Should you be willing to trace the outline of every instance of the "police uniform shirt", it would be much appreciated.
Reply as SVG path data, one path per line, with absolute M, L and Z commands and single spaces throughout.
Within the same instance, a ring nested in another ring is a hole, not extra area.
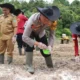
M 35 42 L 35 40 L 31 39 L 30 36 L 32 31 L 33 31 L 37 34 L 38 34 L 41 39 L 45 34 L 45 28 L 47 27 L 49 27 L 40 22 L 39 17 L 40 17 L 40 13 L 36 13 L 32 15 L 25 24 L 24 26 L 25 28 L 23 35 L 23 41 L 27 43 L 29 46 L 33 47 L 33 46 Z M 49 45 L 53 46 L 54 36 L 54 31 L 50 29 L 49 30 L 50 35 L 49 33 L 48 45 Z

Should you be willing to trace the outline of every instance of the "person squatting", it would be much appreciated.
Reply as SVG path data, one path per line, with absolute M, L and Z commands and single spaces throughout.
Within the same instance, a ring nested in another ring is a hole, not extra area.
M 60 12 L 58 8 L 59 7 L 53 6 L 48 6 L 50 7 L 40 8 L 42 7 L 37 7 L 37 9 L 39 13 L 34 13 L 28 20 L 26 24 L 25 22 L 25 28 L 22 38 L 25 43 L 27 43 L 26 52 L 26 61 L 27 69 L 30 73 L 34 73 L 34 70 L 32 62 L 33 60 L 33 52 L 34 46 L 38 46 L 36 47 L 40 48 L 40 51 L 42 55 L 45 59 L 46 63 L 49 68 L 53 68 L 53 62 L 52 64 L 51 54 L 45 55 L 43 51 L 45 49 L 49 49 L 50 52 L 50 54 L 53 46 L 54 38 L 54 27 L 57 25 L 54 25 L 58 22 L 56 22 L 60 16 Z M 46 28 L 50 29 L 49 30 L 49 36 L 48 41 L 47 43 L 47 39 L 45 31 Z M 35 41 L 34 39 L 35 37 Z

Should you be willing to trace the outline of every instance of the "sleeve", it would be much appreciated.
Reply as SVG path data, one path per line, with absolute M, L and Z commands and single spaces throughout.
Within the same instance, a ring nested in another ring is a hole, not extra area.
M 24 25 L 24 30 L 27 25 L 27 22 L 29 21 L 26 21 Z
M 17 22 L 17 18 L 15 17 L 13 17 L 12 22 L 13 27 L 16 28 L 18 26 Z
M 30 37 L 32 30 L 31 25 L 33 24 L 33 20 L 34 16 L 32 15 L 27 22 L 27 24 L 26 22 L 24 28 L 25 26 L 25 30 L 24 30 L 22 38 L 25 43 L 26 43 L 31 47 L 33 47 L 35 42 L 35 40 L 30 38 Z
M 48 45 L 52 47 L 53 47 L 54 39 L 54 31 L 52 30 L 48 30 L 50 31 L 48 41 Z
M 23 17 L 22 17 L 24 21 L 27 21 L 29 19 L 27 17 L 23 15 Z

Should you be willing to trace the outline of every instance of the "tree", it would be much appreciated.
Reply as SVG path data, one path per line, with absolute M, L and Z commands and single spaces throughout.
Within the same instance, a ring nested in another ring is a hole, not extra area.
M 54 0 L 53 3 L 53 4 L 57 4 L 57 5 L 61 4 L 67 6 L 69 6 L 69 4 L 68 0 Z
M 43 0 L 30 0 L 29 2 L 23 1 L 19 2 L 19 0 L 10 0 L 11 5 L 12 4 L 17 8 L 19 8 L 24 12 L 27 17 L 30 17 L 33 13 L 37 12 L 36 6 L 37 7 L 43 7 L 51 5 L 54 6 L 55 5 L 56 7 L 57 5 L 60 10 L 60 14 L 61 18 L 62 19 L 58 20 L 58 24 L 56 32 L 56 36 L 58 37 L 62 36 L 60 35 L 65 32 L 66 34 L 71 35 L 70 30 L 71 29 L 69 29 L 71 24 L 74 22 L 80 21 L 80 1 L 78 0 L 74 0 L 70 5 L 68 1 L 69 0 L 53 0 L 53 2 L 51 3 L 46 2 Z M 1 4 L 2 2 L 3 4 L 4 0 L 0 0 Z M 1 9 L 0 12 L 1 14 Z M 6 1 L 8 0 L 5 0 Z M 48 33 L 48 30 L 47 31 Z

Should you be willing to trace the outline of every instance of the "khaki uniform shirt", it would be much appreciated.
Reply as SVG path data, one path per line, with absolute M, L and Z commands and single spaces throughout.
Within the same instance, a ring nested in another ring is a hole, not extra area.
M 0 39 L 3 40 L 11 39 L 13 36 L 14 32 L 14 28 L 18 27 L 17 26 L 17 21 L 16 16 L 12 15 L 14 14 L 9 14 L 9 15 L 5 17 L 3 13 L 1 16 L 0 14 Z
M 41 38 L 45 35 L 45 29 L 50 27 L 47 27 L 49 26 L 42 24 L 44 23 L 41 23 L 39 19 L 40 15 L 40 13 L 36 13 L 32 15 L 25 24 L 24 26 L 25 28 L 24 32 L 22 37 L 24 42 L 26 42 L 29 46 L 33 47 L 33 46 L 35 42 L 35 40 L 31 39 L 30 36 L 32 31 L 34 31 L 38 36 L 39 34 L 40 39 Z M 48 41 L 48 45 L 53 46 L 54 38 L 54 30 L 49 29 L 49 36 Z

